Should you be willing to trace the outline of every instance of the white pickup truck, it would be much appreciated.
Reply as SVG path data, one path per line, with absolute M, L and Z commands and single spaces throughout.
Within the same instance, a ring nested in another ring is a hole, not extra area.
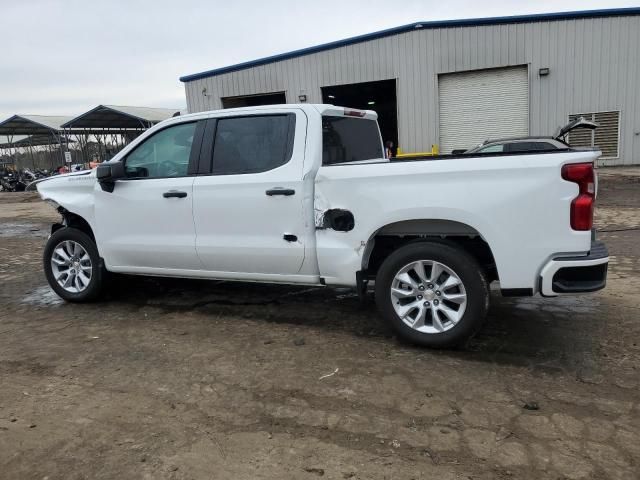
M 44 270 L 49 284 L 65 301 L 80 302 L 97 298 L 107 272 L 148 275 L 312 285 L 349 286 L 364 294 L 368 283 L 375 283 L 375 300 L 382 314 L 402 337 L 425 346 L 444 347 L 462 343 L 480 328 L 490 303 L 489 283 L 498 281 L 503 295 L 555 295 L 597 291 L 605 286 L 608 254 L 603 244 L 595 241 L 592 225 L 595 194 L 594 161 L 600 152 L 563 149 L 548 152 L 456 155 L 396 160 L 385 159 L 376 113 L 327 105 L 304 104 L 255 107 L 192 114 L 169 119 L 148 130 L 111 160 L 93 171 L 57 176 L 36 185 L 41 196 L 61 212 L 63 222 L 54 225 L 44 253 Z

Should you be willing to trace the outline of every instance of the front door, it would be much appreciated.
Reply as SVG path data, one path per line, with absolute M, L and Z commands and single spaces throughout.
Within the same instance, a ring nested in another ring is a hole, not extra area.
M 147 138 L 124 158 L 127 178 L 117 180 L 113 192 L 105 192 L 97 183 L 95 194 L 95 215 L 99 250 L 109 268 L 115 271 L 126 271 L 134 273 L 163 273 L 156 270 L 202 270 L 202 265 L 197 256 L 195 248 L 195 229 L 193 219 L 193 185 L 195 176 L 189 175 L 189 164 L 194 162 L 199 152 L 199 145 L 193 147 L 196 128 L 203 128 L 202 124 L 198 127 L 196 121 L 168 126 Z
M 207 151 L 205 145 L 213 139 L 213 153 L 209 155 L 211 162 L 208 175 L 197 176 L 194 185 L 194 218 L 196 225 L 196 245 L 198 254 L 206 270 L 214 272 L 232 272 L 240 274 L 253 274 L 253 279 L 264 275 L 296 275 L 300 271 L 304 258 L 305 221 L 303 215 L 303 190 L 302 175 L 306 118 L 302 112 L 294 113 L 264 113 L 248 116 L 229 116 L 209 121 L 203 144 L 203 152 Z

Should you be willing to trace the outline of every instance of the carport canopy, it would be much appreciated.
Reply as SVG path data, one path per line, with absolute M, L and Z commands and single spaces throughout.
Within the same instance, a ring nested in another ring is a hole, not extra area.
M 66 116 L 23 115 L 17 114 L 0 123 L 0 135 L 12 136 L 17 135 L 37 135 L 48 136 L 60 134 L 62 130 L 62 124 L 72 119 L 72 117 Z
M 126 106 L 104 105 L 98 105 L 98 106 L 74 118 L 70 119 L 60 126 L 64 129 L 67 129 L 73 132 L 92 133 L 123 133 L 134 130 L 144 130 L 160 122 L 169 118 L 180 114 L 179 109 Z
M 14 147 L 18 143 L 29 137 L 25 135 L 8 136 L 0 135 L 0 149 L 10 148 Z
M 38 135 L 30 136 L 21 135 L 12 137 L 10 142 L 8 137 L 4 136 L 0 136 L 0 149 L 26 147 L 30 147 L 50 145 L 57 145 L 60 143 L 74 143 L 74 140 L 62 138 L 55 138 L 50 135 Z

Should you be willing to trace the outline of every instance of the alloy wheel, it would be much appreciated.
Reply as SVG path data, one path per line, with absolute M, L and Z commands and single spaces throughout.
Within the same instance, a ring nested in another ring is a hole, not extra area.
M 85 290 L 89 285 L 91 281 L 92 271 L 92 265 L 90 257 L 85 248 L 79 243 L 72 240 L 66 240 L 59 243 L 54 249 L 51 256 L 51 266 L 53 275 L 57 283 L 66 291 L 72 293 L 79 293 Z
M 419 260 L 406 265 L 397 272 L 391 284 L 390 292 L 393 308 L 400 319 L 409 327 L 423 333 L 437 334 L 450 330 L 462 319 L 467 305 L 467 295 L 462 281 L 453 269 L 439 262 L 430 260 Z

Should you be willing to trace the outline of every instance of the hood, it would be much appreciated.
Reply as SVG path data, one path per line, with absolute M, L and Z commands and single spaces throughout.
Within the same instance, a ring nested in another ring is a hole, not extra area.
M 585 128 L 591 130 L 596 129 L 599 125 L 592 121 L 587 120 L 583 117 L 578 117 L 563 127 L 559 128 L 554 136 L 555 140 L 563 140 L 566 135 L 571 131 L 575 129 L 581 128 Z
M 26 188 L 27 191 L 33 191 L 38 190 L 39 192 L 38 184 L 45 182 L 56 180 L 63 178 L 79 176 L 91 176 L 95 177 L 95 170 L 85 170 L 81 171 L 71 172 L 68 173 L 55 175 L 39 179 L 32 182 L 27 185 Z

